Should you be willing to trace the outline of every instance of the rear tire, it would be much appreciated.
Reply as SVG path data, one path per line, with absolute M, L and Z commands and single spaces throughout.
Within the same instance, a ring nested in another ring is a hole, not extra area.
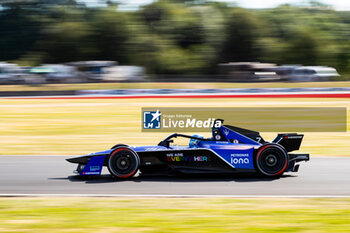
M 288 155 L 286 151 L 280 146 L 276 144 L 268 144 L 263 146 L 262 146 L 257 153 L 255 160 L 256 167 L 258 172 L 265 176 L 274 177 L 281 176 L 285 171 L 288 165 Z
M 136 152 L 129 148 L 121 147 L 122 148 L 118 148 L 112 152 L 109 158 L 108 165 L 108 169 L 112 176 L 119 178 L 129 178 L 135 175 L 138 169 L 140 161 L 139 157 Z

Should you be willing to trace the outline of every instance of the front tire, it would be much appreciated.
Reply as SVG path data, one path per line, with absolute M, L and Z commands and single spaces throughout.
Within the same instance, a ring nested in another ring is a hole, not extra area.
M 263 175 L 271 177 L 275 177 L 280 176 L 284 173 L 288 165 L 288 155 L 286 151 L 280 146 L 276 144 L 269 144 L 262 146 L 258 151 L 255 160 L 257 171 Z
M 136 152 L 129 148 L 121 147 L 123 148 L 118 148 L 112 152 L 109 158 L 108 165 L 108 169 L 112 176 L 119 178 L 129 178 L 135 175 L 138 169 L 140 161 L 139 157 Z

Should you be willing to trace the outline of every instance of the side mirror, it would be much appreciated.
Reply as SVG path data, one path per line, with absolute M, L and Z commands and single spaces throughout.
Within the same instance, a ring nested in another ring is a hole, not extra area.
M 170 147 L 170 143 L 173 143 L 175 141 L 173 140 L 165 140 L 167 141 L 162 141 L 157 145 L 159 146 L 163 146 L 169 148 Z

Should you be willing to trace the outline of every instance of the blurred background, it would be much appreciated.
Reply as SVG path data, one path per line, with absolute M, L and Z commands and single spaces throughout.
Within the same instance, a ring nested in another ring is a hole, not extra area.
M 295 93 L 303 90 L 293 88 L 330 88 L 334 91 L 350 87 L 350 34 L 350 5 L 348 1 L 325 0 L 321 1 L 263 1 L 147 0 L 130 1 L 96 0 L 0 0 L 0 97 L 0 137 L 1 143 L 0 154 L 62 154 L 66 155 L 81 154 L 102 150 L 117 143 L 136 145 L 157 144 L 167 133 L 141 133 L 141 107 L 250 107 L 350 107 L 350 102 L 345 98 L 209 98 L 195 99 L 191 97 L 178 99 L 151 98 L 124 99 L 90 98 L 36 98 L 40 96 L 79 96 L 83 94 L 117 95 L 122 94 L 152 95 L 177 94 L 181 88 L 183 95 L 193 89 L 201 89 L 197 93 L 219 93 L 230 88 L 255 94 L 270 88 L 292 88 L 288 90 Z M 305 133 L 302 149 L 314 155 L 348 155 L 350 134 L 346 132 Z M 272 140 L 277 132 L 267 133 L 266 140 Z M 27 98 L 7 99 L 12 96 Z
M 305 81 L 350 80 L 350 14 L 348 1 L 256 1 L 156 0 L 121 1 L 105 0 L 0 0 L 0 84 L 19 84 L 132 81 L 235 81 L 245 82 L 268 81 Z

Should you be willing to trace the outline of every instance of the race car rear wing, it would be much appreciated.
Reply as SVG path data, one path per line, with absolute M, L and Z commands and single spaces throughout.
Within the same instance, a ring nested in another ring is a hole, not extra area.
M 285 148 L 287 152 L 296 151 L 294 150 L 299 150 L 302 140 L 304 135 L 295 133 L 291 133 L 287 134 L 278 134 L 276 138 L 273 141 L 273 142 L 281 145 Z

